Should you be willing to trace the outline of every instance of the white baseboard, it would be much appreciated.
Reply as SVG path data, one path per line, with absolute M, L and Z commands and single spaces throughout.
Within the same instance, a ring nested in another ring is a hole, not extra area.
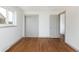
M 27 36 L 25 37 L 30 37 L 30 38 L 32 37 L 37 38 L 35 37 L 40 38 L 60 38 L 60 36 L 52 36 L 54 37 L 50 36 Z
M 74 47 L 70 44 L 66 42 L 65 43 L 67 44 L 77 52 L 79 52 L 79 49 L 78 49 Z

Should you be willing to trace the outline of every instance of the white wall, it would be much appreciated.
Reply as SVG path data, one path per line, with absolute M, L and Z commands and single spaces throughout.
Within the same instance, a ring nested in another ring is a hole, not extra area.
M 38 15 L 39 15 L 39 37 L 50 37 L 50 15 L 57 15 L 57 14 L 52 12 L 46 11 L 32 11 L 34 12 L 28 11 L 30 12 L 25 12 L 26 15 L 33 15 L 31 14 L 35 15 L 33 14 Z M 55 38 L 56 36 L 55 37 L 53 36 L 51 37 Z M 53 24 L 52 26 L 54 26 Z M 56 29 L 55 28 L 55 30 L 56 30 Z M 57 36 L 58 36 L 58 35 L 57 34 Z
M 49 37 L 49 14 L 47 13 L 40 13 L 39 18 L 39 37 Z
M 5 7 L 7 8 L 11 10 L 12 10 L 16 11 L 17 17 L 17 26 L 11 27 L 6 27 L 0 28 L 0 51 L 5 51 L 7 49 L 13 44 L 21 38 L 23 37 L 23 11 L 17 7 Z
M 66 43 L 67 43 L 71 46 L 78 51 L 79 51 L 79 7 L 67 7 L 66 12 L 66 31 L 65 35 L 66 35 L 65 39 Z

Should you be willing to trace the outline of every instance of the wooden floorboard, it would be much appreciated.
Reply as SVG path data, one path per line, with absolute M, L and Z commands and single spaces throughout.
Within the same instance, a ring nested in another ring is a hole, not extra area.
M 55 39 L 47 38 L 24 38 L 22 39 L 14 45 L 9 49 L 8 48 L 7 52 L 74 52 L 75 50 L 71 48 L 67 45 L 65 44 L 67 43 L 63 43 L 65 42 L 60 39 L 57 39 L 53 38 Z

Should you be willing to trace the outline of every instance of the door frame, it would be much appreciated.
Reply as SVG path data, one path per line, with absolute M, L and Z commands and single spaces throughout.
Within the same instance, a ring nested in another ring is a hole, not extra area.
M 60 21 L 60 16 L 61 14 L 65 14 L 65 22 L 64 27 L 65 25 L 64 34 L 64 40 L 63 40 L 65 43 L 66 31 L 66 11 L 64 11 L 58 14 L 59 15 L 59 19 Z M 60 27 L 59 26 L 59 28 L 60 28 Z M 60 33 L 60 35 L 61 35 L 61 34 Z
M 24 37 L 26 37 L 26 15 L 24 15 Z

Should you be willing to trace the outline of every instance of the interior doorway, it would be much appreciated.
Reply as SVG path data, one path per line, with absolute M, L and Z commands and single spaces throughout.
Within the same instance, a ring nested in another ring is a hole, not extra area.
M 61 37 L 64 41 L 65 37 L 65 33 L 66 25 L 65 27 L 66 21 L 65 22 L 66 18 L 66 14 L 67 13 L 63 12 L 59 14 L 60 20 L 60 39 Z

